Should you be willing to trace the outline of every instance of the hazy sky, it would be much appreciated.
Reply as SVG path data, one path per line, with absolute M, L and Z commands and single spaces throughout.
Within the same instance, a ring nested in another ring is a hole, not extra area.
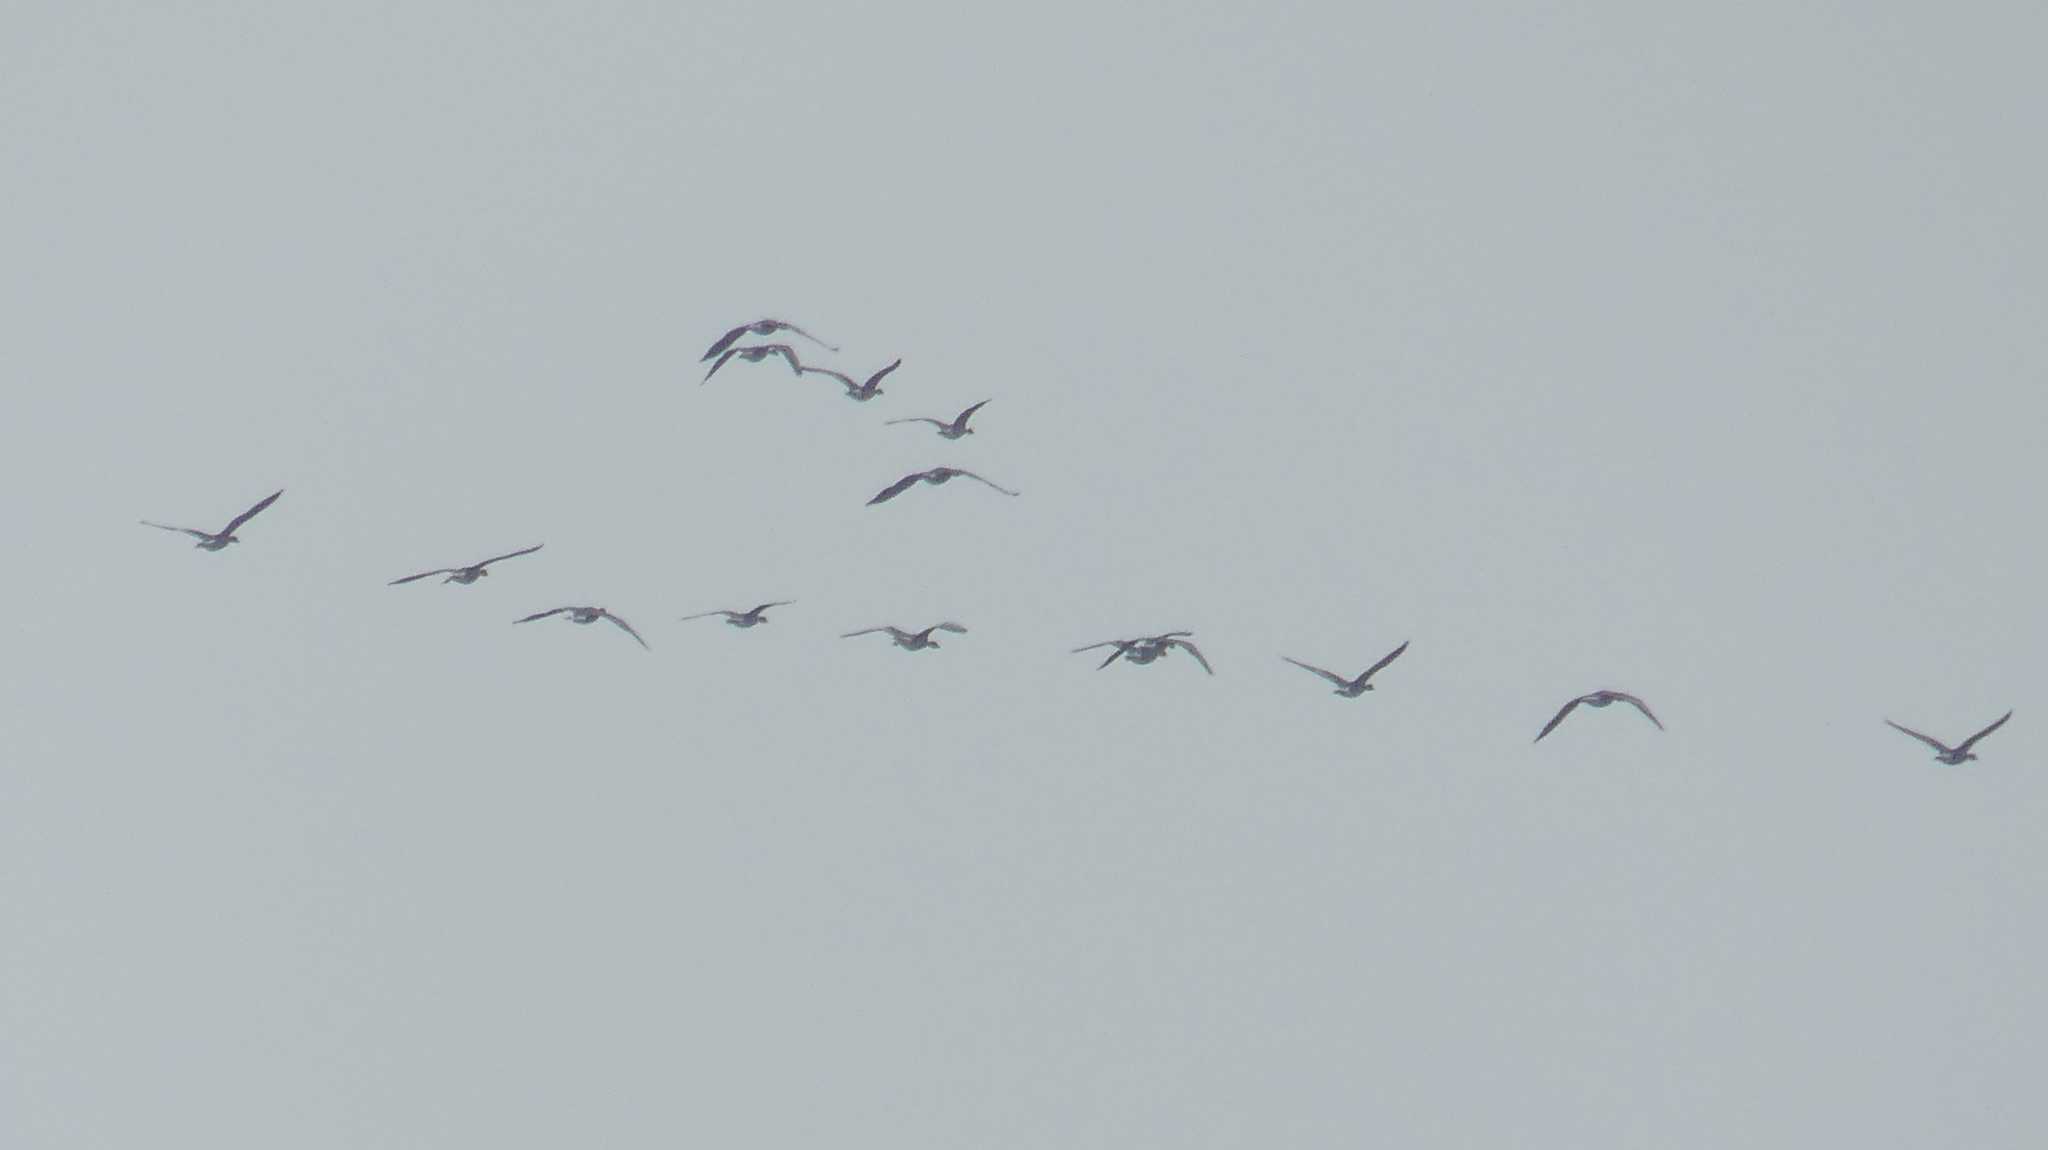
M 2048 1021 L 2041 497 L 2048 474 L 2048 164 L 2037 141 L 2048 18 L 2038 4 L 1349 5 L 11 4 L 0 7 L 0 269 L 12 614 L 0 664 L 0 1146 L 41 1147 L 1130 1147 L 2044 1145 Z M 873 404 L 768 362 L 700 379 L 699 353 L 730 324 L 791 317 L 844 349 L 818 359 L 857 375 L 905 358 Z M 1096 672 L 1083 642 L 1191 628 L 1218 673 L 1181 658 Z M 1581 712 L 1537 747 L 1529 739 L 1565 698 L 1602 686 L 1644 694 L 1669 732 L 1621 709 Z M 1414 645 L 1363 699 L 1341 700 L 1279 655 L 1355 672 L 1406 638 Z M 1881 718 L 1956 738 L 2018 709 L 1966 768 L 1943 768 Z M 216 526 L 276 487 L 286 495 L 219 555 L 135 521 Z M 1022 497 L 957 483 L 862 506 L 898 474 L 943 462 L 977 469 Z M 952 618 L 972 631 L 917 655 L 841 631 Z M 388 579 L 544 542 L 472 588 Z M 650 654 L 613 629 L 512 619 L 583 602 L 609 606 L 648 635 Z M 881 423 L 992 398 L 968 440 Z M 785 597 L 799 602 L 747 632 L 678 615 Z

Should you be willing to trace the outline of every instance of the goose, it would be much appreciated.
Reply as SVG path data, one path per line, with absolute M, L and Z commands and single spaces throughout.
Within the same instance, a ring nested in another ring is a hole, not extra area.
M 702 383 L 708 383 L 709 379 L 732 358 L 737 357 L 749 362 L 759 362 L 772 355 L 779 355 L 787 362 L 794 374 L 801 374 L 803 367 L 790 344 L 773 344 L 731 348 L 723 352 L 707 372 Z
M 750 334 L 766 338 L 783 331 L 793 332 L 835 353 L 839 351 L 838 347 L 824 342 L 795 324 L 771 318 L 765 318 L 733 328 L 710 346 L 701 358 L 700 362 L 708 361 L 719 356 L 745 335 Z
M 979 409 L 992 401 L 985 399 L 966 408 L 950 421 L 944 421 L 928 417 L 916 417 L 886 420 L 883 425 L 893 425 L 911 423 L 930 423 L 938 429 L 937 434 L 949 440 L 956 440 L 965 436 L 974 434 L 974 430 L 967 425 L 970 418 Z
M 1021 493 L 1000 486 L 975 473 L 962 469 L 942 466 L 904 476 L 881 491 L 866 502 L 869 506 L 889 501 L 921 481 L 934 485 L 942 485 L 957 477 L 971 478 L 1004 494 L 1015 497 Z
M 588 625 L 602 619 L 609 621 L 630 635 L 645 648 L 651 650 L 644 638 L 626 621 L 602 607 L 588 607 L 566 606 L 543 611 L 518 619 L 514 623 L 525 623 L 552 616 L 566 613 L 570 621 L 577 624 Z
M 942 622 L 915 632 L 908 632 L 892 626 L 871 627 L 842 635 L 844 639 L 872 633 L 887 633 L 895 645 L 905 650 L 914 651 L 939 648 L 940 644 L 932 637 L 935 630 L 961 634 L 967 633 L 967 627 L 953 622 Z
M 391 581 L 387 585 L 394 586 L 411 582 L 437 575 L 447 575 L 442 583 L 472 584 L 489 573 L 487 569 L 489 565 L 506 559 L 527 555 L 542 549 L 543 544 L 492 557 L 467 566 L 426 571 Z
M 1334 694 L 1348 698 L 1355 698 L 1376 688 L 1370 681 L 1373 675 L 1384 668 L 1404 653 L 1410 644 L 1405 640 L 1401 645 L 1353 679 L 1347 679 L 1328 670 L 1285 656 L 1280 656 L 1287 662 L 1317 675 L 1335 686 Z
M 1936 761 L 1953 766 L 1979 758 L 1970 750 L 1973 745 L 2006 723 L 2014 713 L 2009 709 L 2003 716 L 1956 746 L 1950 747 L 1929 736 L 1886 719 L 1886 724 L 1927 744 L 1936 750 Z
M 1108 646 L 1116 648 L 1097 668 L 1103 669 L 1120 658 L 1135 665 L 1144 665 L 1157 661 L 1177 646 L 1186 649 L 1209 674 L 1214 675 L 1213 668 L 1195 645 L 1186 639 L 1194 633 L 1187 631 L 1176 631 L 1153 636 L 1130 639 L 1109 640 L 1074 649 L 1073 654 Z
M 764 613 L 770 608 L 790 604 L 795 601 L 778 601 L 759 605 L 747 611 L 714 610 L 681 617 L 681 621 L 685 621 L 722 615 L 728 625 L 738 628 L 750 628 L 769 621 Z
M 1641 699 L 1623 692 L 1610 690 L 1599 690 L 1573 699 L 1564 705 L 1539 733 L 1534 741 L 1539 742 L 1562 722 L 1574 709 L 1582 704 L 1597 708 L 1605 707 L 1617 702 L 1625 702 L 1635 707 L 1660 730 L 1664 729 L 1663 725 Z
M 879 385 L 883 379 L 899 367 L 903 360 L 899 357 L 895 361 L 874 373 L 862 383 L 857 383 L 849 376 L 834 369 L 811 366 L 799 366 L 799 374 L 823 374 L 836 378 L 847 390 L 847 397 L 858 402 L 865 402 L 882 393 Z
M 198 540 L 195 547 L 214 552 L 221 551 L 230 544 L 240 542 L 235 533 L 238 528 L 274 503 L 284 493 L 281 488 L 234 518 L 218 533 L 210 533 L 195 529 L 164 524 L 146 520 L 138 521 L 143 525 L 189 535 Z

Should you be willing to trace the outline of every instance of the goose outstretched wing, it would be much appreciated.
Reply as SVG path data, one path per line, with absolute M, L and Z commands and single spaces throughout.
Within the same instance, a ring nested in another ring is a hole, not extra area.
M 1165 648 L 1180 647 L 1188 651 L 1206 671 L 1213 676 L 1213 668 L 1195 645 L 1184 638 L 1169 638 L 1161 645 Z
M 1408 649 L 1409 641 L 1404 642 L 1364 672 L 1363 678 L 1368 679 L 1390 664 L 1403 654 Z
M 644 638 L 628 622 L 606 610 L 602 615 L 606 619 L 633 637 L 645 649 L 652 650 Z
M 242 525 L 274 503 L 283 494 L 283 488 L 260 500 L 260 501 L 230 521 L 219 534 L 224 536 L 231 535 Z
M 448 574 L 454 574 L 465 569 L 461 568 L 452 568 L 448 569 L 436 569 L 411 575 L 390 581 L 387 585 L 392 586 L 404 584 L 437 575 Z
M 1660 730 L 1665 730 L 1664 726 L 1643 700 L 1630 694 L 1617 691 L 1609 691 L 1605 693 L 1612 699 L 1626 702 L 1634 706 Z
M 1328 670 L 1308 664 L 1299 660 L 1282 655 L 1283 660 L 1305 670 L 1309 671 L 1335 685 L 1342 687 L 1349 687 L 1351 682 L 1340 675 Z
M 1539 742 L 1556 728 L 1580 703 L 1584 701 L 1584 697 L 1578 697 L 1569 701 L 1546 723 L 1533 742 Z
M 926 478 L 927 472 L 915 472 L 901 478 L 888 486 L 867 501 L 868 506 L 886 502 L 896 497 Z
M 1975 743 L 1996 730 L 2011 718 L 2013 712 L 2009 710 L 2004 716 L 1965 740 L 1957 749 L 1960 752 L 1967 753 Z

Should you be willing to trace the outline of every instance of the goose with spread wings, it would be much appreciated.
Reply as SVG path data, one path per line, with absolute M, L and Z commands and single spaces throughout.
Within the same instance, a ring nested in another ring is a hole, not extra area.
M 1334 694 L 1348 698 L 1355 698 L 1376 688 L 1370 681 L 1373 676 L 1403 654 L 1410 644 L 1405 640 L 1401 645 L 1354 678 L 1348 679 L 1331 671 L 1282 655 L 1283 660 L 1318 676 L 1334 685 Z
M 1581 705 L 1597 708 L 1603 708 L 1617 702 L 1627 703 L 1636 708 L 1660 730 L 1664 729 L 1663 724 L 1640 698 L 1624 692 L 1603 689 L 1573 699 L 1564 705 L 1542 729 L 1533 741 L 1539 742 L 1562 722 L 1576 708 Z
M 902 365 L 901 357 L 871 375 L 863 382 L 856 382 L 852 377 L 833 369 L 805 365 L 798 369 L 800 374 L 819 374 L 828 375 L 839 381 L 846 389 L 847 397 L 858 402 L 865 402 L 883 393 L 880 386 L 882 380 Z
M 1006 495 L 1017 496 L 1020 492 L 1005 488 L 979 475 L 964 469 L 942 466 L 904 476 L 881 491 L 867 501 L 868 505 L 876 505 L 893 499 L 920 482 L 927 483 L 935 486 L 944 484 L 958 477 L 966 477 L 988 486 Z
M 937 434 L 949 440 L 954 440 L 976 433 L 967 423 L 976 411 L 992 400 L 983 400 L 968 407 L 950 421 L 945 421 L 928 417 L 914 417 L 886 420 L 883 425 L 893 425 L 911 423 L 929 423 L 937 428 Z
M 1121 659 L 1136 665 L 1144 665 L 1157 661 L 1176 647 L 1186 649 L 1208 673 L 1214 675 L 1213 668 L 1195 645 L 1187 640 L 1194 633 L 1190 631 L 1174 631 L 1140 638 L 1109 640 L 1074 649 L 1072 654 L 1108 647 L 1115 648 L 1098 666 L 1098 671 Z
M 915 632 L 907 631 L 891 626 L 872 627 L 845 634 L 841 638 L 849 638 L 874 633 L 886 633 L 897 647 L 910 651 L 936 649 L 941 646 L 933 636 L 934 631 L 943 631 L 960 634 L 967 633 L 967 627 L 953 622 L 941 622 Z
M 200 549 L 217 552 L 234 543 L 241 542 L 235 534 L 237 529 L 275 502 L 284 492 L 280 489 L 260 501 L 234 518 L 218 532 L 212 533 L 196 529 L 174 526 L 142 519 L 141 524 L 194 537 L 197 541 L 194 546 Z
M 1936 761 L 1953 766 L 1979 758 L 1971 750 L 1972 746 L 2005 724 L 2012 716 L 2013 712 L 2009 710 L 2006 714 L 1953 748 L 1934 738 L 1886 719 L 1887 725 L 1927 744 L 1936 751 Z
M 681 621 L 685 621 L 723 615 L 725 623 L 731 626 L 743 629 L 750 628 L 769 621 L 765 612 L 771 608 L 790 604 L 795 601 L 777 601 L 758 605 L 747 611 L 715 610 L 680 617 Z
M 557 615 L 566 614 L 570 621 L 577 624 L 586 625 L 594 623 L 601 619 L 609 621 L 630 635 L 646 649 L 651 649 L 643 637 L 626 621 L 602 607 L 566 606 L 543 611 L 518 619 L 514 623 L 526 623 Z
M 781 356 L 789 365 L 793 374 L 800 374 L 804 369 L 793 348 L 787 343 L 772 344 L 730 348 L 722 353 L 707 372 L 702 383 L 707 383 L 712 376 L 729 361 L 736 357 L 748 362 L 758 363 L 770 356 Z
M 788 330 L 835 353 L 840 350 L 837 346 L 829 344 L 793 323 L 771 318 L 764 318 L 731 329 L 709 347 L 699 361 L 708 361 L 718 357 L 743 337 L 749 334 L 766 338 Z
M 451 583 L 469 585 L 488 575 L 488 566 L 500 561 L 533 553 L 543 548 L 543 544 L 492 557 L 467 566 L 430 570 L 390 581 L 387 585 L 396 586 L 439 575 L 446 575 L 443 584 Z

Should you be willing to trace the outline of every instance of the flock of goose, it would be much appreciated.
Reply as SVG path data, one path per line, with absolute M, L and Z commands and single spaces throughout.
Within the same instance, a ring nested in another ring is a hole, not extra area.
M 741 346 L 738 342 L 749 335 L 768 338 L 787 331 L 836 354 L 837 349 L 795 324 L 770 317 L 733 327 L 710 346 L 699 361 L 711 363 L 702 382 L 706 383 L 733 359 L 759 364 L 772 357 L 781 358 L 798 378 L 816 373 L 839 381 L 849 399 L 864 403 L 883 393 L 880 384 L 903 363 L 900 357 L 859 381 L 835 369 L 804 364 L 791 344 L 782 342 Z M 1160 634 L 1107 640 L 1072 649 L 1074 654 L 1110 648 L 1098 671 L 1120 660 L 1143 667 L 1182 649 L 1211 676 L 1215 670 L 1193 641 L 1191 631 L 1173 631 Z M 1011 497 L 1021 494 L 971 471 L 948 465 L 906 474 L 866 501 L 869 506 L 885 503 L 921 484 L 937 486 L 965 477 Z M 280 499 L 281 488 L 233 518 L 217 532 L 141 520 L 142 525 L 192 536 L 198 549 L 217 552 L 241 541 L 235 532 Z M 1404 642 L 1353 678 L 1283 655 L 1281 659 L 1330 683 L 1339 697 L 1356 698 L 1375 689 L 1372 679 L 1406 652 L 1410 643 Z M 1600 689 L 1568 700 L 1539 731 L 1534 741 L 1541 742 L 1580 706 L 1598 709 L 1622 702 L 1633 707 L 1660 731 L 1665 727 L 1643 699 L 1623 691 Z M 967 634 L 966 626 L 946 620 L 913 631 L 886 624 L 845 633 L 842 639 L 884 633 L 896 647 L 909 651 L 937 650 L 936 632 Z M 1887 719 L 1884 723 L 1932 748 L 1939 763 L 1955 766 L 1978 758 L 1972 747 L 2009 721 L 2010 711 L 1955 746 Z M 431 569 L 389 581 L 391 586 L 406 584 L 440 575 L 443 583 L 470 585 L 489 575 L 490 565 L 538 552 L 542 543 L 460 566 Z M 515 619 L 518 625 L 560 615 L 581 626 L 606 620 L 650 650 L 645 638 L 627 621 L 603 606 L 560 606 Z M 956 440 L 975 433 L 968 421 L 991 400 L 983 399 L 948 419 L 915 417 L 886 420 L 885 425 L 928 423 L 945 439 Z M 794 601 L 770 601 L 743 611 L 715 610 L 683 616 L 682 621 L 720 617 L 730 626 L 747 630 L 768 621 L 766 612 Z

